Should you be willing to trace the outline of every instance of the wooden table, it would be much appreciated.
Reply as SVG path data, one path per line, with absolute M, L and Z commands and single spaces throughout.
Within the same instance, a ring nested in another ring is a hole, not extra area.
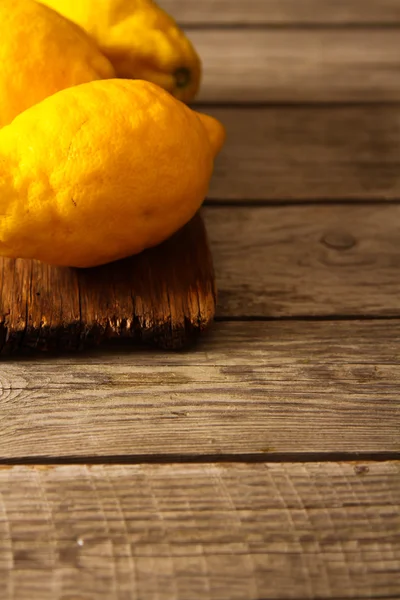
M 218 162 L 204 213 L 213 251 L 219 292 L 218 317 L 212 331 L 187 353 L 164 353 L 122 346 L 106 347 L 86 354 L 3 361 L 0 366 L 0 596 L 2 600 L 133 600 L 394 599 L 400 595 L 400 0 L 164 0 L 162 5 L 179 17 L 203 56 L 204 84 L 199 102 L 203 110 L 219 117 L 227 126 L 229 140 Z

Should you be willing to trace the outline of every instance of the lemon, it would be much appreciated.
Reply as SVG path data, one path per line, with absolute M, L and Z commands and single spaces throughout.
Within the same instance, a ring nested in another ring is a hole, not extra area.
M 115 77 L 114 69 L 108 59 L 104 57 L 93 40 L 80 28 L 54 11 L 32 0 L 0 0 L 0 127 L 11 122 L 16 115 L 58 91 L 68 87 L 98 79 Z
M 225 133 L 223 126 L 214 118 L 196 112 L 154 84 L 145 81 L 112 79 L 87 83 L 61 91 L 25 111 L 0 131 L 0 254 L 9 257 L 33 258 L 55 265 L 90 267 L 132 255 L 161 242 L 190 220 L 203 202 L 212 175 L 214 158 L 223 144 Z
M 152 0 L 41 0 L 46 4 L 81 26 L 96 40 L 103 53 L 108 57 L 113 64 L 118 77 L 148 80 L 162 87 L 184 102 L 190 102 L 195 96 L 199 87 L 201 76 L 201 62 L 192 44 L 173 19 Z

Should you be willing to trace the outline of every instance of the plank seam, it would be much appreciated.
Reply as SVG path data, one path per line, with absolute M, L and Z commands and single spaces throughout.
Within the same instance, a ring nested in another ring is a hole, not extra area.
M 219 198 L 206 198 L 203 204 L 204 207 L 211 208 L 256 208 L 309 207 L 325 205 L 330 207 L 341 206 L 354 206 L 362 208 L 364 206 L 372 206 L 379 207 L 392 205 L 396 206 L 400 205 L 400 198 L 396 199 L 385 199 L 383 196 L 372 199 L 340 198 L 341 199 L 327 197 L 321 198 L 315 198 L 311 200 L 302 200 L 284 199 L 280 200 L 272 199 L 266 199 L 258 200 L 249 198 L 236 200 Z
M 400 30 L 400 21 L 388 22 L 376 22 L 365 23 L 354 21 L 332 23 L 324 22 L 287 22 L 263 23 L 233 22 L 229 23 L 220 21 L 207 22 L 205 21 L 191 22 L 179 21 L 179 26 L 187 32 L 200 31 L 207 31 L 214 32 L 231 30 L 256 31 L 260 32 L 267 31 L 291 31 L 295 30 L 304 31 L 345 31 L 353 30 L 357 31 L 392 30 Z
M 302 463 L 325 462 L 400 462 L 400 452 L 383 452 L 345 452 L 309 453 L 304 452 L 298 453 L 270 453 L 222 454 L 186 455 L 170 454 L 154 455 L 88 456 L 76 457 L 70 456 L 60 457 L 32 456 L 4 459 L 0 459 L 0 467 L 31 465 L 61 465 L 98 464 L 123 465 L 148 464 L 170 464 L 177 463 L 181 464 L 238 463 Z
M 289 101 L 285 100 L 279 101 L 238 100 L 228 101 L 204 100 L 192 103 L 190 107 L 195 110 L 200 111 L 207 109 L 265 109 L 282 110 L 295 109 L 302 110 L 307 109 L 311 110 L 320 109 L 324 109 L 328 110 L 337 109 L 355 108 L 359 109 L 375 107 L 376 108 L 400 107 L 400 100 L 383 100 L 343 100 L 333 101 L 329 100 L 323 101 L 319 100 L 297 101 Z
M 253 315 L 249 316 L 245 315 L 223 316 L 216 315 L 215 320 L 217 322 L 263 322 L 288 321 L 311 322 L 355 321 L 395 321 L 400 319 L 400 311 L 399 314 L 380 315 L 368 314 L 358 314 L 328 315 L 291 315 L 273 316 Z
M 382 595 L 374 596 L 369 595 L 367 596 L 358 596 L 352 597 L 352 600 L 398 600 L 392 595 Z M 312 596 L 312 600 L 349 600 L 349 597 L 343 597 L 321 596 Z M 272 599 L 266 596 L 258 597 L 257 596 L 256 600 L 293 600 L 293 597 L 287 597 Z

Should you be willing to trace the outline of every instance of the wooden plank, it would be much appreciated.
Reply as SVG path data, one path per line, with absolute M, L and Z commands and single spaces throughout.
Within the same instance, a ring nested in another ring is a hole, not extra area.
M 71 383 L 79 381 L 78 369 L 90 370 L 94 367 L 99 370 L 123 363 L 127 368 L 138 367 L 206 367 L 263 367 L 283 370 L 292 365 L 306 365 L 312 363 L 319 366 L 330 364 L 351 370 L 356 364 L 365 369 L 379 364 L 397 368 L 400 352 L 398 345 L 400 333 L 400 319 L 382 320 L 309 321 L 285 320 L 251 322 L 241 321 L 217 321 L 191 352 L 164 353 L 151 348 L 132 347 L 119 340 L 80 354 L 56 355 L 19 360 L 1 360 L 0 373 L 11 373 L 12 389 L 25 388 L 30 389 L 34 383 L 32 372 L 34 371 L 40 386 L 44 387 L 50 378 L 56 387 L 53 377 L 64 365 L 74 377 Z M 5 390 L 11 386 L 11 382 L 3 377 L 2 382 Z
M 204 107 L 205 112 L 212 114 L 223 122 L 227 131 L 227 142 L 217 160 L 208 199 L 222 201 L 242 200 L 264 201 L 348 199 L 357 200 L 387 200 L 400 199 L 400 106 L 354 106 L 235 108 Z
M 372 24 L 378 23 L 392 25 L 400 23 L 400 0 L 247 0 L 192 0 L 159 0 L 158 4 L 175 17 L 180 24 L 191 26 L 200 24 L 217 25 L 278 25 L 337 25 Z
M 132 257 L 91 269 L 79 269 L 51 266 L 32 260 L 0 258 L 1 287 L 0 298 L 0 353 L 8 354 L 31 348 L 48 349 L 68 348 L 73 349 L 111 337 L 126 337 L 132 340 L 146 340 L 166 348 L 180 349 L 193 341 L 212 321 L 215 310 L 215 299 L 213 266 L 203 222 L 197 214 L 186 226 L 162 244 Z
M 194 30 L 189 34 L 202 59 L 204 70 L 202 86 L 198 98 L 198 102 L 260 102 L 264 103 L 345 102 L 363 102 L 400 101 L 400 81 L 398 74 L 400 67 L 400 34 L 396 29 L 276 30 L 223 30 Z
M 218 293 L 218 315 L 226 317 L 298 317 L 343 315 L 400 316 L 399 294 L 400 240 L 399 234 L 400 208 L 399 204 L 355 205 L 326 205 L 251 207 L 231 209 L 224 207 L 209 207 L 205 213 L 215 265 Z
M 322 323 L 324 322 L 220 323 L 193 353 L 173 354 L 133 352 L 129 348 L 77 357 L 4 362 L 0 367 L 0 458 L 5 459 L 45 457 L 98 456 L 205 456 L 252 454 L 263 457 L 286 453 L 365 453 L 400 452 L 400 382 L 399 321 Z
M 381 598 L 399 597 L 400 591 L 400 462 L 370 463 L 256 464 L 98 466 L 18 467 L 0 470 L 0 588 L 2 600 L 63 600 L 69 598 L 187 600 L 232 598 L 236 599 Z

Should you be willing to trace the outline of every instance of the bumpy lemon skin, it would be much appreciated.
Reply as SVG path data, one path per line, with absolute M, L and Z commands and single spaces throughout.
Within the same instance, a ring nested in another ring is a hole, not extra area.
M 85 29 L 97 42 L 102 51 L 112 62 L 116 71 L 117 77 L 148 80 L 164 88 L 181 101 L 188 103 L 194 99 L 200 87 L 202 72 L 201 61 L 193 45 L 172 17 L 163 10 L 152 0 L 40 0 Z
M 115 78 L 115 72 L 109 60 L 102 54 L 94 41 L 78 26 L 47 7 L 32 0 L 0 0 L 0 127 L 10 123 L 18 114 L 49 96 L 65 88 L 99 79 Z
M 114 79 L 83 84 L 60 92 L 27 110 L 0 131 L 0 254 L 10 257 L 31 258 L 55 265 L 82 267 L 93 267 L 135 254 L 166 239 L 191 219 L 204 200 L 212 173 L 214 158 L 223 143 L 225 132 L 223 126 L 211 117 L 198 114 L 157 86 L 149 82 Z

